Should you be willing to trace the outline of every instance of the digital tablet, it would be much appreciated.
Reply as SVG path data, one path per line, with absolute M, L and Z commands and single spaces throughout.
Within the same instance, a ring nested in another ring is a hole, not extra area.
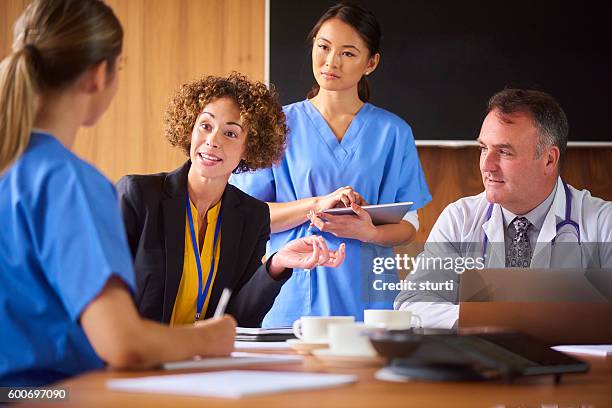
M 401 203 L 384 204 L 363 206 L 362 208 L 368 212 L 372 219 L 374 225 L 390 224 L 399 223 L 408 211 L 410 211 L 414 203 L 412 202 L 403 202 Z M 334 215 L 353 215 L 355 214 L 349 206 L 344 208 L 335 208 L 324 210 L 322 212 Z

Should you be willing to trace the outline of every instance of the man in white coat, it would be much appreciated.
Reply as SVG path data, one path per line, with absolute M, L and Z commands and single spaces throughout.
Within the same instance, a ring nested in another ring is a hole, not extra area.
M 471 265 L 483 265 L 487 268 L 522 267 L 541 268 L 612 268 L 612 203 L 592 196 L 589 191 L 576 189 L 564 183 L 559 176 L 566 150 L 568 128 L 566 116 L 557 102 L 547 93 L 529 90 L 507 89 L 496 94 L 490 99 L 478 140 L 480 147 L 480 168 L 485 191 L 475 196 L 462 198 L 446 207 L 435 224 L 428 238 L 418 266 L 406 279 L 417 287 L 417 283 L 453 281 L 452 290 L 404 290 L 395 299 L 395 309 L 410 310 L 421 316 L 425 327 L 453 328 L 458 318 L 458 283 L 462 269 L 451 266 L 441 268 L 436 259 L 453 259 L 456 265 L 470 264 L 465 259 L 472 259 Z

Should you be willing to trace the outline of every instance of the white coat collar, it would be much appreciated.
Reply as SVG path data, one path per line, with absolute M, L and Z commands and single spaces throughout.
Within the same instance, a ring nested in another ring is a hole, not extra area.
M 498 204 L 494 204 L 490 219 L 486 221 L 481 225 L 489 241 L 488 246 L 485 250 L 488 255 L 486 262 L 487 267 L 498 267 L 502 268 L 505 267 L 505 251 L 504 226 L 502 210 Z
M 551 250 L 551 243 L 556 235 L 556 226 L 559 221 L 565 218 L 566 197 L 561 178 L 559 176 L 556 185 L 556 190 L 551 208 L 548 212 L 543 223 L 532 258 L 531 267 L 545 267 L 550 264 Z M 504 221 L 502 207 L 498 204 L 494 204 L 490 219 L 482 224 L 483 229 L 488 238 L 489 244 L 489 248 L 487 248 L 488 259 L 486 263 L 487 267 L 505 267 L 505 256 Z
M 559 177 L 557 181 L 556 191 L 551 209 L 546 216 L 537 240 L 538 242 L 549 243 L 556 237 L 556 226 L 560 220 L 565 219 L 566 201 L 566 195 L 561 178 Z
M 562 180 L 558 177 L 555 196 L 550 210 L 546 216 L 544 223 L 537 239 L 536 245 L 534 249 L 530 266 L 533 268 L 545 268 L 549 267 L 551 261 L 552 247 L 552 242 L 555 238 L 557 234 L 556 228 L 557 224 L 565 218 L 566 200 L 566 195 Z

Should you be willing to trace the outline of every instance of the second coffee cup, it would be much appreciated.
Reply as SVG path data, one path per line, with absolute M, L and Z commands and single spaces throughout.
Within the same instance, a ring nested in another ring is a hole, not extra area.
M 328 332 L 328 327 L 330 324 L 345 323 L 350 323 L 354 322 L 354 316 L 304 316 L 294 322 L 293 329 L 294 335 L 299 339 L 307 343 L 328 343 L 329 339 Z
M 379 329 L 369 326 L 361 322 L 357 323 L 343 324 L 333 324 L 329 326 L 329 351 L 335 355 L 340 356 L 371 357 L 375 356 L 376 352 L 369 340 L 369 335 Z
M 412 327 L 422 327 L 421 317 L 407 310 L 386 310 L 368 309 L 364 311 L 364 321 L 366 325 L 394 330 L 402 330 L 409 329 Z M 414 319 L 417 324 L 412 324 Z

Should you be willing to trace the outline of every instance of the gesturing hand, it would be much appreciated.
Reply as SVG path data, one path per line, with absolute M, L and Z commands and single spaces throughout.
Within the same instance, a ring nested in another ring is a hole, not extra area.
M 272 276 L 275 277 L 282 273 L 287 268 L 291 268 L 310 269 L 319 266 L 337 267 L 345 260 L 345 245 L 343 242 L 337 250 L 330 250 L 325 241 L 321 236 L 313 235 L 291 241 L 281 248 L 272 258 L 269 271 Z

